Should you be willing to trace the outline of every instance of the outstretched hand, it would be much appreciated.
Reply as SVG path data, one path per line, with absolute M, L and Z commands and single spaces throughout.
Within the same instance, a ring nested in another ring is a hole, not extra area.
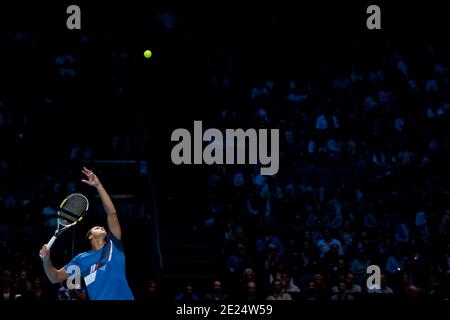
M 88 185 L 96 188 L 101 185 L 100 181 L 99 180 L 95 174 L 90 170 L 85 167 L 83 167 L 82 173 L 87 177 L 87 181 L 86 179 L 82 179 L 82 182 L 87 184 Z

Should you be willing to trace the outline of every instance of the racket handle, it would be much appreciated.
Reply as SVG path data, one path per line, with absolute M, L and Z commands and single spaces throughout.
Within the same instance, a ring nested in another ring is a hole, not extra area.
M 53 236 L 47 244 L 47 246 L 46 244 L 48 250 L 49 250 L 55 241 L 57 237 Z M 42 258 L 43 258 L 43 256 L 39 256 Z
M 53 236 L 47 244 L 47 249 L 50 249 L 53 244 L 55 241 L 57 237 L 55 236 Z

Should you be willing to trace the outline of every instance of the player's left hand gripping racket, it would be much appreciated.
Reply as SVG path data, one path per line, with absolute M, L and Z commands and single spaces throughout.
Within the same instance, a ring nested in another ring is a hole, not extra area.
M 57 215 L 57 228 L 53 236 L 47 244 L 47 248 L 50 249 L 54 242 L 60 234 L 69 228 L 81 221 L 84 215 L 87 211 L 89 207 L 89 202 L 87 198 L 82 194 L 78 193 L 73 193 L 66 197 L 62 202 L 58 210 Z

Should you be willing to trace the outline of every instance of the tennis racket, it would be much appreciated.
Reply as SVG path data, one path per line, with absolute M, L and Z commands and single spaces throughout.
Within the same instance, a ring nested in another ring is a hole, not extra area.
M 47 244 L 47 248 L 50 249 L 54 242 L 60 234 L 69 228 L 81 221 L 84 215 L 89 207 L 89 202 L 87 198 L 82 194 L 78 193 L 73 193 L 68 196 L 64 199 L 59 207 L 57 214 L 57 228 L 53 236 Z

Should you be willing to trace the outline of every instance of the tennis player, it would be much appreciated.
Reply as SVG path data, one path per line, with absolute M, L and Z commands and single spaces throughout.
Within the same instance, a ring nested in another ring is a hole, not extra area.
M 50 251 L 45 244 L 40 251 L 40 255 L 43 261 L 43 265 L 46 275 L 52 283 L 59 283 L 66 280 L 69 276 L 68 272 L 68 268 L 74 265 L 78 266 L 87 288 L 89 299 L 94 300 L 134 300 L 133 295 L 128 285 L 125 269 L 125 259 L 120 225 L 116 210 L 109 196 L 96 175 L 91 171 L 84 167 L 82 171 L 86 178 L 81 181 L 88 185 L 96 188 L 100 197 L 107 215 L 107 222 L 110 233 L 100 226 L 95 226 L 88 231 L 86 237 L 90 242 L 92 248 L 90 251 L 81 253 L 61 269 L 56 269 L 53 265 L 50 259 Z

